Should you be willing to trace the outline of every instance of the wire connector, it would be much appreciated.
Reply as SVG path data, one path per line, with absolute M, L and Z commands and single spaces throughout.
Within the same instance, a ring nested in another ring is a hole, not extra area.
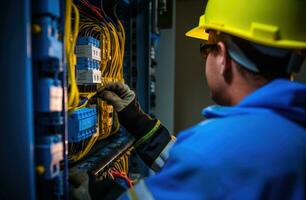
M 83 108 L 81 109 L 75 110 L 69 118 L 68 123 L 68 141 L 71 142 L 79 142 L 89 137 L 95 133 L 96 133 L 97 119 L 97 112 L 96 108 Z

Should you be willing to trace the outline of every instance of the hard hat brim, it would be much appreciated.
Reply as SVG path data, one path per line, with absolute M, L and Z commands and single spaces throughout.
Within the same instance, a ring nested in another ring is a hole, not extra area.
M 207 41 L 209 36 L 209 34 L 205 32 L 204 28 L 202 27 L 196 27 L 188 31 L 185 35 L 185 36 L 193 38 Z

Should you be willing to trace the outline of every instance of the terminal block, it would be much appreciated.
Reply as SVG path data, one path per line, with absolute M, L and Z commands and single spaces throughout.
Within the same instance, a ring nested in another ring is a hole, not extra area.
M 96 84 L 101 83 L 101 77 L 102 75 L 100 70 L 95 70 L 95 69 L 93 70 L 77 70 L 77 84 L 80 85 L 84 85 Z
M 77 43 L 76 51 L 77 59 L 77 84 L 80 85 L 90 85 L 97 84 L 101 83 L 101 71 L 99 70 L 100 66 L 101 56 L 100 44 L 99 40 L 96 39 L 92 37 L 79 37 Z
M 99 47 L 100 44 L 98 40 L 92 37 L 79 37 L 77 43 L 76 50 L 76 54 L 78 58 L 89 58 L 100 62 L 101 60 L 101 51 Z
M 33 19 L 32 29 L 33 36 L 32 41 L 33 39 L 33 56 L 34 60 L 38 61 L 47 60 L 55 60 L 59 63 L 62 58 L 62 43 L 59 39 L 58 30 L 58 22 L 51 17 L 50 16 L 46 16 L 46 17 L 37 18 Z
M 38 102 L 40 102 L 35 105 L 36 109 L 34 109 L 38 112 L 61 112 L 63 108 L 62 102 L 63 100 L 63 90 L 61 86 L 61 82 L 57 80 L 50 78 L 40 78 L 36 87 L 38 87 L 36 91 L 37 91 L 36 97 Z
M 77 61 L 77 84 L 80 85 L 89 85 L 101 83 L 101 71 L 99 70 L 100 66 L 100 65 L 99 61 L 91 59 L 92 58 L 78 58 Z
M 99 48 L 100 44 L 100 41 L 94 38 L 89 36 L 90 37 L 78 37 L 77 44 L 78 45 L 92 45 Z
M 99 70 L 100 66 L 100 63 L 96 60 L 94 60 L 90 58 L 78 58 L 77 61 L 77 70 L 92 70 L 94 69 Z
M 101 50 L 98 48 L 94 46 L 90 45 L 79 45 L 76 47 L 76 51 L 77 57 L 84 57 L 93 59 L 99 61 L 101 61 Z
M 103 101 L 100 99 L 98 99 L 98 103 L 99 115 L 98 119 L 99 121 L 99 128 L 100 138 L 103 139 L 109 136 L 111 133 L 113 125 L 113 107 L 112 105 L 108 105 L 105 101 Z
M 68 138 L 69 142 L 80 142 L 80 141 L 85 139 L 96 133 L 97 121 L 97 112 L 96 108 L 83 108 L 81 109 L 75 110 L 69 118 L 68 123 Z
M 39 176 L 39 177 L 43 177 L 45 179 L 50 180 L 60 175 L 60 163 L 63 159 L 64 149 L 61 135 L 52 135 L 48 136 L 44 136 L 38 137 L 37 141 L 36 150 L 37 159 L 36 166 L 36 171 Z

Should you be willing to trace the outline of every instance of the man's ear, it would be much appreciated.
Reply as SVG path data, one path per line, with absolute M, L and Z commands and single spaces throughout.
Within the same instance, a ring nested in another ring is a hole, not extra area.
M 231 80 L 232 71 L 230 59 L 227 52 L 227 48 L 224 42 L 220 41 L 217 43 L 218 53 L 218 63 L 220 67 L 220 72 L 219 70 L 220 75 L 222 75 L 227 82 Z

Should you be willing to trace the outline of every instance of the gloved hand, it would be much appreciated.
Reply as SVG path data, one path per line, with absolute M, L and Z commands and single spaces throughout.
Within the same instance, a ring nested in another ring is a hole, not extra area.
M 114 109 L 118 112 L 122 111 L 122 110 L 130 104 L 135 98 L 135 93 L 125 84 L 117 82 L 113 83 L 111 83 L 99 89 L 97 93 L 98 97 L 100 97 L 104 100 L 108 102 L 106 103 L 113 105 Z
M 153 119 L 142 111 L 136 99 L 136 95 L 127 85 L 123 83 L 115 82 L 116 83 L 111 83 L 99 89 L 96 95 L 104 100 L 109 104 L 113 105 L 118 114 L 119 121 L 137 140 L 141 138 L 146 135 L 149 131 L 153 129 L 157 122 L 157 120 Z
M 95 180 L 95 178 L 91 177 L 90 178 L 86 172 L 80 172 L 75 170 L 71 170 L 69 174 L 70 198 L 72 200 L 112 200 L 117 198 L 126 190 L 120 184 L 116 183 L 113 179 L 109 178 L 108 178 L 101 180 Z

